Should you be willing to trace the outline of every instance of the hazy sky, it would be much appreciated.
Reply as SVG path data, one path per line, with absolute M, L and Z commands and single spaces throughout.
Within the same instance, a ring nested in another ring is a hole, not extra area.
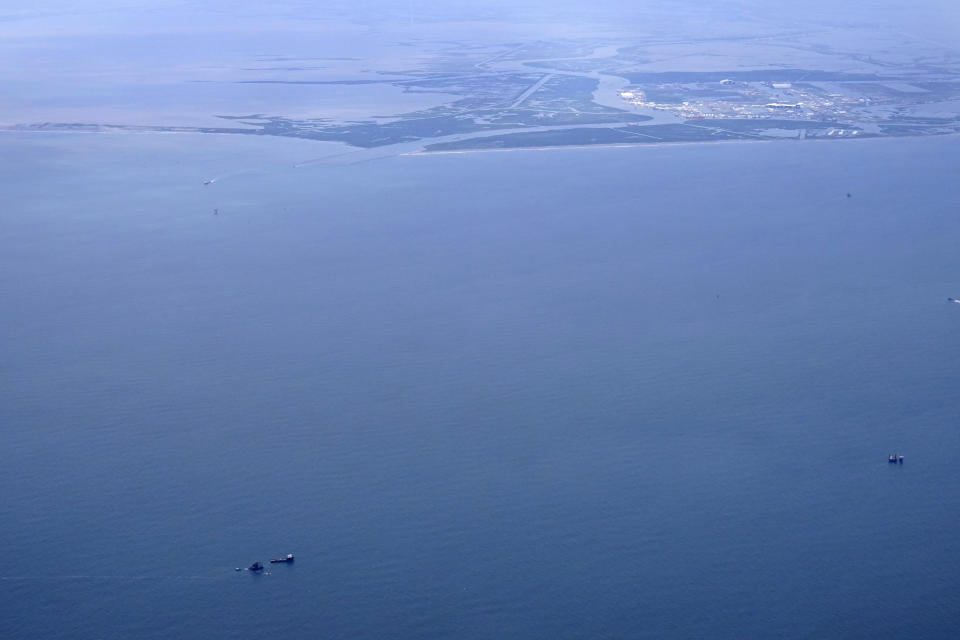
M 671 20 L 685 20 L 692 16 L 714 17 L 742 13 L 767 20 L 790 22 L 869 24 L 916 29 L 948 35 L 960 28 L 960 4 L 952 0 L 865 0 L 846 2 L 831 0 L 810 0 L 800 3 L 790 0 L 595 0 L 490 0 L 474 3 L 452 2 L 448 0 L 331 0 L 319 3 L 308 0 L 285 0 L 275 3 L 217 0 L 198 2 L 147 0 L 101 0 L 79 3 L 68 0 L 39 0 L 0 5 L 0 32 L 8 36 L 45 33 L 98 32 L 120 29 L 151 30 L 173 29 L 180 30 L 211 29 L 257 19 L 266 27 L 280 22 L 373 21 L 401 25 L 411 17 L 417 20 L 510 20 L 549 23 L 569 21 L 573 23 L 608 22 L 623 26 L 645 26 L 654 15 L 668 26 Z

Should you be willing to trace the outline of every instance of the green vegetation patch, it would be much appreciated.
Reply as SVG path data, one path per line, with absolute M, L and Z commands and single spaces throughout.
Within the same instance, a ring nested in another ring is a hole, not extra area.
M 442 151 L 575 146 L 607 144 L 639 143 L 744 139 L 748 138 L 735 133 L 695 127 L 690 127 L 680 124 L 669 124 L 631 127 L 601 128 L 586 127 L 549 131 L 527 132 L 499 135 L 430 145 L 426 147 L 426 151 Z

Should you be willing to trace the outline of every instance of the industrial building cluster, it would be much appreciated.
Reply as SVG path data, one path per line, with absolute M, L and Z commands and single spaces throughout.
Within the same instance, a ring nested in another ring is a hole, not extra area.
M 724 79 L 718 82 L 674 83 L 632 86 L 620 92 L 620 97 L 632 106 L 666 111 L 683 119 L 756 118 L 779 119 L 795 119 L 829 121 L 845 118 L 852 112 L 891 101 L 888 96 L 864 95 L 865 83 L 843 82 L 797 83 L 773 81 L 753 82 Z

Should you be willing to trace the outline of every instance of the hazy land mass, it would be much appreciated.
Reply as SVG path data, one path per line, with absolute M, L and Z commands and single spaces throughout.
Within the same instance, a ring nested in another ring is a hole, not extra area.
M 349 29 L 323 22 L 285 32 L 283 21 L 256 37 L 235 25 L 235 32 L 216 36 L 228 44 L 218 51 L 197 46 L 190 60 L 178 59 L 177 47 L 186 39 L 195 44 L 199 35 L 160 31 L 150 36 L 167 57 L 129 60 L 122 73 L 75 73 L 62 82 L 48 82 L 64 71 L 50 67 L 35 69 L 37 81 L 47 79 L 44 90 L 29 102 L 16 96 L 0 101 L 0 120 L 5 128 L 21 130 L 186 131 L 291 137 L 345 143 L 354 147 L 428 151 L 604 144 L 631 144 L 752 139 L 776 140 L 946 134 L 960 132 L 960 53 L 946 43 L 893 28 L 770 21 L 745 10 L 718 14 L 713 30 L 667 27 L 661 16 L 651 16 L 649 26 L 614 29 L 586 26 L 578 33 L 556 33 L 536 23 L 509 29 L 490 15 L 452 25 L 440 14 L 390 25 L 349 22 Z M 8 44 L 24 61 L 35 44 L 28 37 Z M 67 36 L 59 37 L 64 57 L 78 45 Z M 106 46 L 117 46 L 117 36 L 100 36 Z M 101 63 L 80 59 L 66 64 Z M 13 84 L 29 84 L 20 74 Z

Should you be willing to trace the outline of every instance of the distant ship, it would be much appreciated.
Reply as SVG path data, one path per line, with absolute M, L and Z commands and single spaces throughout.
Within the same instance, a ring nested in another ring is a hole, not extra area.
M 258 561 L 257 561 L 248 567 L 249 572 L 250 571 L 254 571 L 255 572 L 263 570 L 264 567 L 262 563 Z
M 891 454 L 888 459 L 888 462 L 896 464 L 896 463 L 903 464 L 904 460 L 904 456 L 897 454 Z
M 212 184 L 215 180 L 216 179 L 208 179 L 210 180 L 205 180 L 203 181 L 203 185 L 208 185 Z
M 948 302 L 950 302 L 960 304 L 960 299 L 957 299 L 950 297 L 947 298 Z
M 288 554 L 284 557 L 280 558 L 274 558 L 270 560 L 270 563 L 294 563 L 294 554 Z

